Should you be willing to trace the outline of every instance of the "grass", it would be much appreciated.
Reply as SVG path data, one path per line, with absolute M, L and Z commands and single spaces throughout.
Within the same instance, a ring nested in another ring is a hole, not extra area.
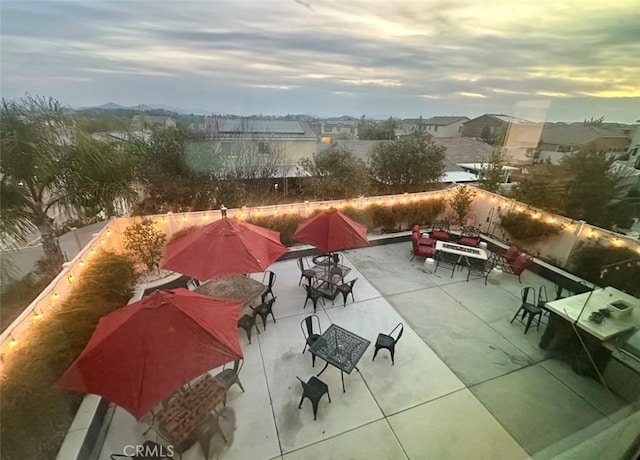
M 34 324 L 5 359 L 3 378 L 0 384 L 0 439 L 3 460 L 54 459 L 82 400 L 83 395 L 58 389 L 54 384 L 84 348 L 101 317 L 126 304 L 132 294 L 136 279 L 133 261 L 125 256 L 107 252 L 98 253 L 81 276 L 67 300 L 55 311 L 45 315 Z

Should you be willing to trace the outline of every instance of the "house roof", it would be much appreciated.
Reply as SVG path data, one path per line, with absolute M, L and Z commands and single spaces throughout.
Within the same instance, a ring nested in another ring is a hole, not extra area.
M 551 144 L 579 146 L 600 138 L 616 138 L 629 139 L 624 134 L 593 126 L 580 126 L 571 125 L 567 126 L 545 126 L 542 131 L 541 136 L 542 143 Z
M 489 117 L 494 119 L 503 123 L 531 123 L 530 121 L 508 115 L 502 114 L 484 114 L 480 116 L 466 122 L 465 123 L 471 122 L 483 117 Z
M 316 135 L 305 121 L 252 117 L 207 117 L 205 122 L 207 126 L 209 136 L 213 138 L 243 138 L 247 137 L 258 138 L 311 138 L 315 139 Z
M 426 125 L 432 125 L 445 126 L 461 121 L 467 121 L 470 119 L 465 116 L 436 116 L 425 119 L 420 118 L 414 119 L 402 119 L 403 124 L 410 125 L 417 125 L 421 124 Z

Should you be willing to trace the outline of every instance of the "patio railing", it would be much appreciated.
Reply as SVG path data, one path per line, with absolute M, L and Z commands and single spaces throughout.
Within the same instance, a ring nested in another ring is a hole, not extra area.
M 62 271 L 0 336 L 0 365 L 4 364 L 4 359 L 21 340 L 34 321 L 47 321 L 47 315 L 55 314 L 56 309 L 67 297 L 76 280 L 80 278 L 85 268 L 99 249 L 122 251 L 122 232 L 130 223 L 138 222 L 144 217 L 113 218 L 70 262 L 66 263 Z M 640 253 L 640 241 L 561 216 L 553 215 L 499 195 L 476 189 L 477 193 L 473 204 L 472 213 L 484 232 L 496 223 L 497 215 L 492 209 L 510 210 L 530 213 L 533 218 L 545 219 L 563 226 L 561 234 L 550 236 L 536 245 L 541 257 L 552 257 L 564 265 L 578 241 L 594 239 L 619 247 L 627 247 Z M 305 202 L 289 204 L 229 209 L 226 216 L 242 218 L 287 214 L 297 214 L 305 218 L 317 209 L 340 208 L 351 206 L 362 209 L 374 204 L 391 206 L 395 204 L 414 202 L 449 197 L 453 189 L 436 191 L 382 196 L 363 197 L 341 200 Z M 158 227 L 170 237 L 176 232 L 190 226 L 207 224 L 222 217 L 219 210 L 144 216 L 153 220 Z M 491 216 L 488 223 L 482 216 Z

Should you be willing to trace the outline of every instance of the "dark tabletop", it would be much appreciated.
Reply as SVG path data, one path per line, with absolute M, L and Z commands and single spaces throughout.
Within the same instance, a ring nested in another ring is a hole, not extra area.
M 348 374 L 350 374 L 355 367 L 369 345 L 370 341 L 359 336 L 333 323 L 311 347 L 310 351 L 319 357 Z

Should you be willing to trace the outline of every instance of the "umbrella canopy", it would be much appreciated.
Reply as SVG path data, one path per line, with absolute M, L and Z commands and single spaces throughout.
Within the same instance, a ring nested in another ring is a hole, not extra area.
M 298 241 L 311 244 L 322 251 L 328 253 L 344 249 L 368 246 L 367 227 L 354 221 L 336 209 L 332 208 L 317 215 L 309 218 L 299 224 L 292 238 Z
M 214 298 L 191 292 L 184 288 L 170 291 L 159 291 L 107 315 L 100 320 L 94 333 L 85 349 L 58 382 L 60 387 L 100 395 L 124 408 L 139 420 L 146 413 L 178 388 L 201 374 L 231 361 L 240 360 L 243 356 L 238 338 L 237 323 L 242 304 L 231 300 Z
M 281 256 L 288 252 L 288 248 L 281 243 L 279 232 L 242 222 L 235 219 L 223 218 L 166 245 L 165 257 L 161 267 L 187 275 L 202 281 L 218 277 L 265 271 L 269 266 Z

